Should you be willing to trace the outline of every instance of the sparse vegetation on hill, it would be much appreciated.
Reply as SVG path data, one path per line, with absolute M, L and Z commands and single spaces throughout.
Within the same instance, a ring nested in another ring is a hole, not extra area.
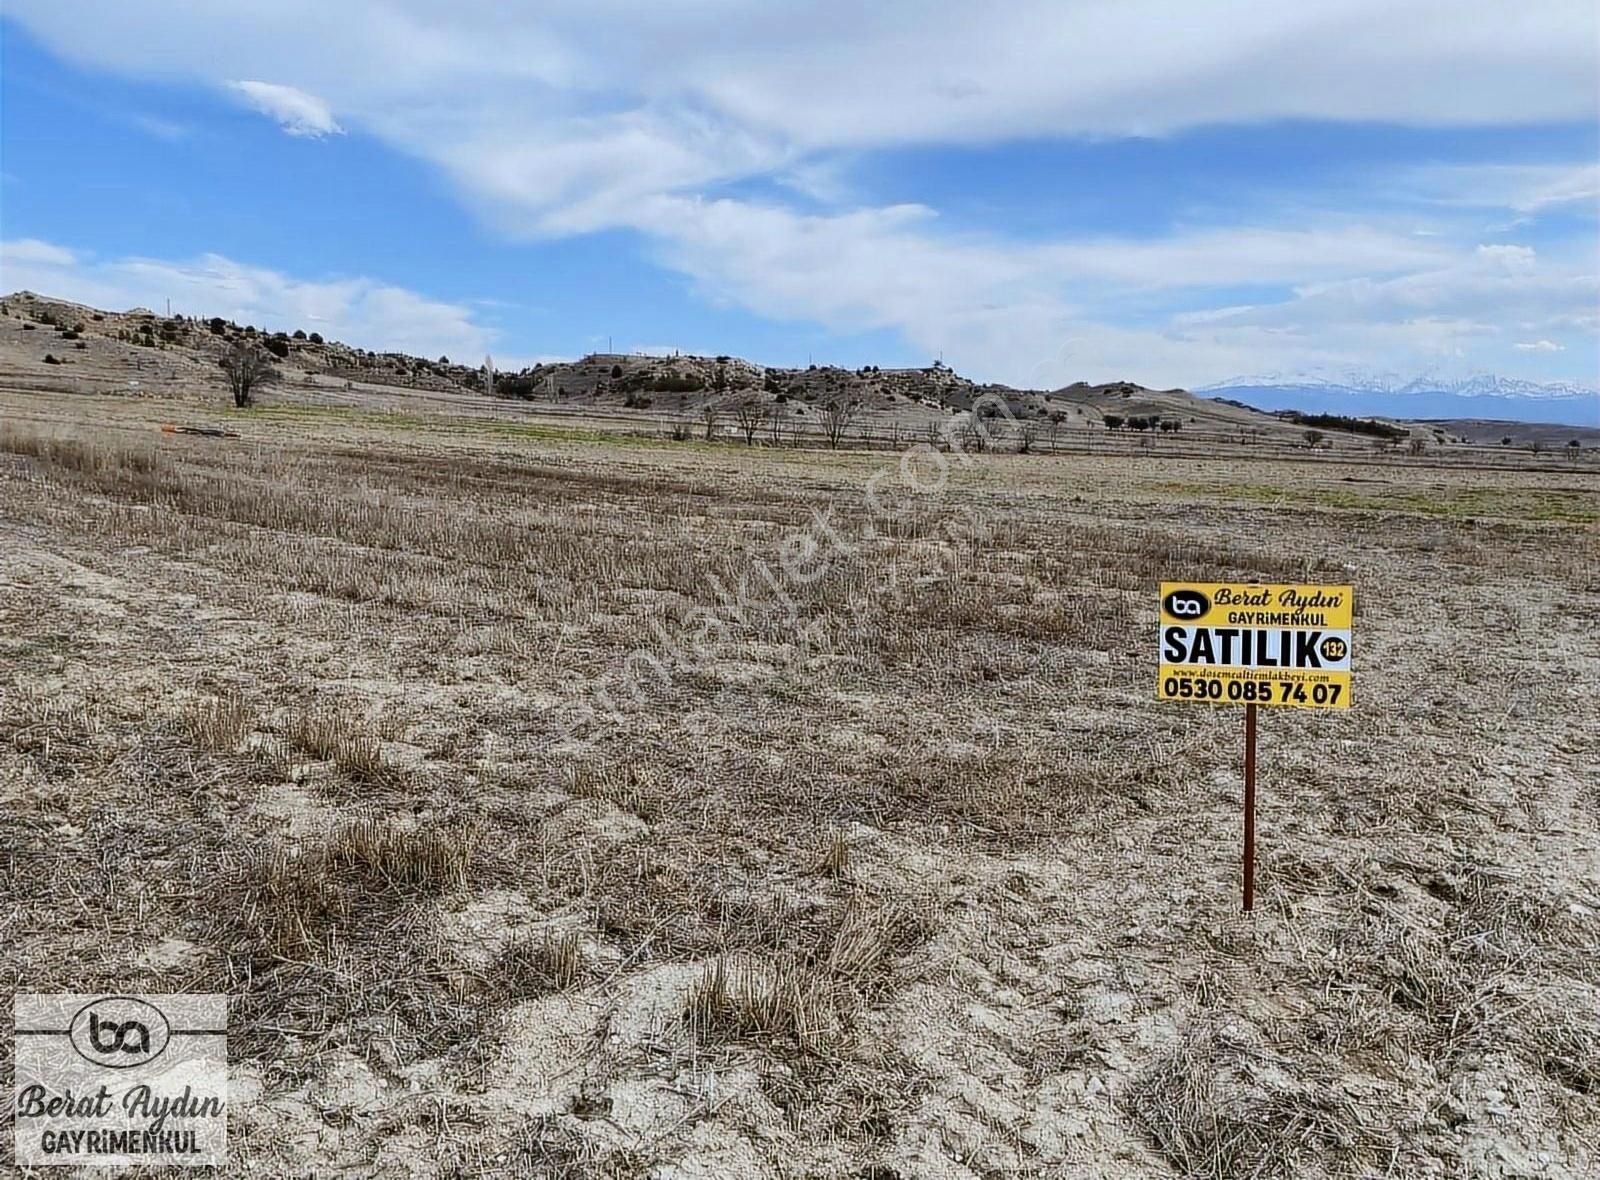
M 1295 411 L 1281 411 L 1279 416 L 1297 425 L 1318 429 L 1323 432 L 1334 430 L 1363 435 L 1389 440 L 1398 440 L 1407 437 L 1408 430 L 1390 423 L 1368 418 L 1361 418 L 1325 413 L 1312 414 Z
M 276 362 L 286 398 L 305 390 L 398 391 L 470 397 L 493 393 L 498 400 L 543 410 L 649 420 L 661 434 L 672 434 L 669 419 L 686 418 L 701 436 L 707 406 L 725 423 L 748 400 L 759 404 L 764 426 L 737 431 L 746 441 L 807 442 L 811 445 L 897 445 L 910 437 L 968 437 L 961 417 L 979 411 L 991 421 L 979 444 L 1008 453 L 1046 454 L 1108 446 L 1144 452 L 1159 448 L 1151 435 L 1174 436 L 1164 447 L 1306 448 L 1305 431 L 1318 430 L 1317 452 L 1369 451 L 1371 438 L 1399 453 L 1409 431 L 1389 423 L 1339 415 L 1269 414 L 1229 401 L 1194 397 L 1181 390 L 1153 390 L 1124 380 L 1097 385 L 1078 382 L 1048 392 L 974 382 L 941 363 L 906 369 L 810 364 L 803 368 L 765 366 L 724 353 L 715 356 L 602 354 L 499 373 L 491 384 L 481 366 L 349 346 L 297 325 L 240 324 L 222 317 L 162 316 L 143 308 L 107 313 L 21 291 L 6 298 L 1 320 L 15 334 L 51 328 L 73 353 L 33 351 L 27 363 L 57 371 L 64 363 L 77 387 L 144 388 L 142 373 L 153 364 L 170 380 L 215 384 L 218 396 L 233 394 L 218 378 L 221 360 L 241 341 L 254 343 Z M 1435 458 L 1452 454 L 1460 433 L 1440 431 L 1426 453 Z M 1537 434 L 1545 452 L 1564 449 L 1568 436 L 1545 430 Z M 1533 436 L 1518 428 L 1519 442 Z

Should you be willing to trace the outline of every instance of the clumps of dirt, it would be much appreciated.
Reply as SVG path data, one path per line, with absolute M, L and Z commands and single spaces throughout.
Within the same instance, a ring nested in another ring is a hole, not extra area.
M 1597 1020 L 1580 1021 L 1553 999 L 1593 974 L 1593 949 L 1567 911 L 1552 898 L 1538 896 L 1515 875 L 1487 864 L 1466 861 L 1423 875 L 1422 890 L 1434 899 L 1437 921 L 1402 916 L 1371 903 L 1358 905 L 1334 934 L 1332 948 L 1315 973 L 1326 989 L 1384 1000 L 1386 1009 L 1377 1019 L 1447 1070 L 1496 1052 L 1511 1052 L 1555 1078 L 1570 1077 L 1581 1088 L 1592 1084 Z M 1356 1018 L 1372 1025 L 1372 1015 Z
M 1137 1075 L 1121 1096 L 1121 1106 L 1162 1155 L 1184 1174 L 1196 1177 L 1280 1177 L 1300 1174 L 1303 1166 L 1336 1163 L 1351 1171 L 1377 1159 L 1378 1137 L 1370 1130 L 1357 1106 L 1331 1085 L 1297 1076 L 1286 1061 L 1255 1049 L 1242 1038 L 1207 1021 L 1182 1029 L 1174 1044 Z

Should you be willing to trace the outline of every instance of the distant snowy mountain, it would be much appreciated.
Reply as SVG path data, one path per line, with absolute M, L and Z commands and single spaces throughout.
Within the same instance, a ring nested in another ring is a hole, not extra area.
M 1543 384 L 1484 373 L 1456 379 L 1424 375 L 1407 379 L 1398 375 L 1351 372 L 1340 374 L 1269 374 L 1237 377 L 1193 390 L 1199 396 L 1236 400 L 1267 411 L 1291 409 L 1313 412 L 1409 419 L 1494 419 L 1600 427 L 1600 388 L 1563 382 Z

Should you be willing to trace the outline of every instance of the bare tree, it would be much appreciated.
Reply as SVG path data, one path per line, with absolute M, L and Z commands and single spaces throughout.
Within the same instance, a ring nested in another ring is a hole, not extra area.
M 1304 431 L 1304 437 L 1308 446 L 1314 448 L 1324 439 L 1324 432 L 1314 429 L 1308 429 Z
M 1018 451 L 1022 454 L 1030 453 L 1038 436 L 1038 427 L 1032 421 L 1026 421 L 1019 424 L 1019 440 Z
M 963 450 L 982 454 L 987 451 L 992 435 L 974 414 L 968 414 L 962 423 L 960 430 L 961 446 Z
M 720 409 L 715 405 L 709 403 L 702 407 L 701 415 L 705 428 L 705 441 L 713 441 L 720 416 Z
M 837 449 L 854 417 L 859 404 L 840 394 L 823 407 L 823 425 L 825 434 L 831 448 Z
M 242 408 L 253 404 L 256 389 L 276 379 L 278 375 L 263 352 L 252 344 L 241 340 L 232 345 L 219 362 L 227 378 L 230 390 L 236 407 Z
M 774 447 L 780 446 L 786 434 L 790 433 L 791 424 L 783 407 L 778 404 L 774 404 L 769 407 L 766 421 L 769 440 Z
M 1425 454 L 1427 449 L 1427 443 L 1425 439 L 1418 437 L 1414 437 L 1409 440 L 1408 447 L 1409 453 L 1413 456 L 1421 456 Z
M 767 406 L 757 398 L 751 397 L 738 402 L 734 411 L 737 428 L 744 435 L 747 445 L 753 445 L 755 437 L 767 416 Z

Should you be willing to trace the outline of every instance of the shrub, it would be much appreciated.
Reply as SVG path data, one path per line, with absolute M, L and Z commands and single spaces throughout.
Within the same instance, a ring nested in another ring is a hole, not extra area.
M 215 335 L 224 335 L 226 330 L 226 323 L 221 317 L 213 317 L 207 322 L 210 332 Z
M 36 329 L 35 325 L 29 323 L 25 323 L 21 326 L 23 331 L 35 331 Z
M 623 373 L 622 368 L 620 364 L 613 364 L 610 371 L 610 376 L 612 380 L 621 380 Z
M 645 388 L 655 392 L 685 393 L 699 391 L 703 385 L 697 376 L 668 373 L 654 378 L 647 383 Z
M 295 340 L 303 341 L 307 339 L 306 333 L 301 329 L 297 329 L 292 333 L 292 338 Z
M 43 359 L 44 363 L 51 365 L 61 365 L 63 362 L 52 354 L 47 353 Z
M 323 337 L 318 333 L 314 331 L 308 337 L 310 343 L 320 345 L 324 343 Z
M 275 338 L 267 340 L 265 346 L 270 353 L 281 358 L 286 358 L 289 353 L 289 345 L 287 341 Z

